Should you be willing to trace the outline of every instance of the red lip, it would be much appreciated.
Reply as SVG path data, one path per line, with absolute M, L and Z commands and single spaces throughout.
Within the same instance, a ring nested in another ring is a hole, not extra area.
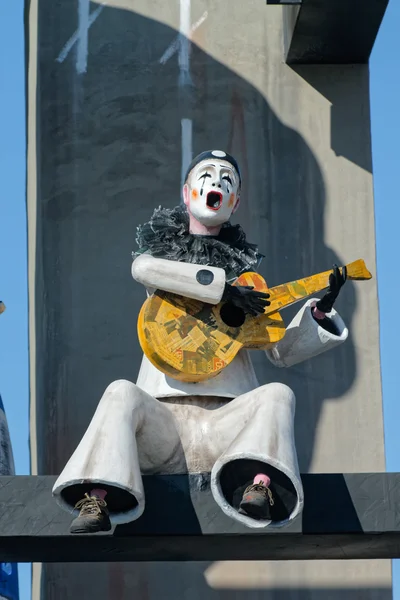
M 206 200 L 206 204 L 209 209 L 216 211 L 218 211 L 222 204 L 222 193 L 214 191 L 212 191 L 207 194 Z

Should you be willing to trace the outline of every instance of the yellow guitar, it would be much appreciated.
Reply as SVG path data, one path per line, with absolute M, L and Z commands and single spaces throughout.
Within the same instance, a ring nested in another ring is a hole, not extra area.
M 270 305 L 266 308 L 264 314 L 254 317 L 246 314 L 240 309 L 228 302 L 222 302 L 217 305 L 212 305 L 163 291 L 157 291 L 144 302 L 138 318 L 138 335 L 140 344 L 145 355 L 158 369 L 174 379 L 189 382 L 197 382 L 214 377 L 233 360 L 241 348 L 261 349 L 267 350 L 285 336 L 285 327 L 279 310 L 327 288 L 332 270 L 325 272 L 268 289 L 267 285 L 263 277 L 256 273 L 245 273 L 238 278 L 234 285 L 253 286 L 255 290 L 270 293 Z M 347 265 L 347 278 L 351 280 L 369 280 L 372 276 L 361 259 Z

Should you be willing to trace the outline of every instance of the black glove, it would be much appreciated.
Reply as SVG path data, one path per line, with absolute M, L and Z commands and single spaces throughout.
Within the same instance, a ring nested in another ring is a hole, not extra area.
M 253 287 L 249 286 L 234 286 L 226 283 L 224 293 L 222 299 L 224 301 L 230 302 L 235 306 L 242 309 L 247 314 L 254 316 L 264 313 L 264 308 L 270 305 L 268 299 L 270 295 L 266 293 L 255 291 Z
M 346 281 L 347 277 L 347 272 L 346 267 L 342 267 L 342 274 L 339 269 L 339 268 L 335 263 L 332 273 L 329 278 L 329 287 L 326 293 L 316 304 L 316 308 L 321 311 L 325 313 L 331 312 L 333 305 L 337 298 L 342 287 Z

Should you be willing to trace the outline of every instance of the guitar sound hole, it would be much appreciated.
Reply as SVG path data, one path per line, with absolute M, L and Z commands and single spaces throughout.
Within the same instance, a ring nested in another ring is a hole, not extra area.
M 227 302 L 221 307 L 220 312 L 220 316 L 224 323 L 230 327 L 239 327 L 243 325 L 245 321 L 246 317 L 245 313 L 242 309 L 237 307 L 233 303 Z

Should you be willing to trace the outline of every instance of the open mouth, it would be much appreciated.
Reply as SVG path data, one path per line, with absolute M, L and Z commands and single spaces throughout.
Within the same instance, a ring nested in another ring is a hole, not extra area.
M 222 195 L 221 193 L 212 191 L 207 194 L 206 203 L 208 207 L 212 210 L 216 210 L 215 211 L 219 209 L 222 203 Z

